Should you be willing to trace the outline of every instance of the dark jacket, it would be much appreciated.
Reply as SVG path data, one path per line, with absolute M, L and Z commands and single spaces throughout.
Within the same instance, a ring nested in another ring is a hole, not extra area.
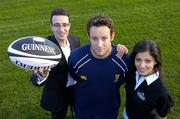
M 41 100 L 41 107 L 49 111 L 53 112 L 57 112 L 63 110 L 68 107 L 69 103 L 68 105 L 69 102 L 67 101 L 69 97 L 68 98 L 67 92 L 68 88 L 66 88 L 67 79 L 68 75 L 68 65 L 64 54 L 62 53 L 62 57 L 59 62 L 55 67 L 53 67 L 49 73 L 49 75 L 44 84 Z M 70 44 L 71 51 L 76 48 L 80 46 L 80 42 L 78 37 L 74 36 L 70 36 L 69 35 L 68 40 Z M 48 39 L 57 45 L 61 51 L 62 52 L 62 50 L 54 36 L 50 36 L 46 39 Z M 31 79 L 34 85 L 35 84 L 36 86 L 35 82 L 34 82 L 37 77 L 37 75 L 32 75 L 32 77 Z

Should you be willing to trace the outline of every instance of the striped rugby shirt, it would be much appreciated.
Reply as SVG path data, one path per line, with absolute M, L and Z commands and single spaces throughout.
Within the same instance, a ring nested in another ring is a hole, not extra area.
M 126 73 L 127 73 L 129 65 L 129 56 L 125 54 L 121 59 L 116 56 L 117 52 L 115 46 L 112 46 L 112 51 L 110 55 L 104 59 L 98 59 L 92 56 L 90 49 L 90 44 L 87 44 L 73 51 L 70 56 L 68 61 L 70 73 L 77 82 L 75 86 L 75 92 L 74 109 L 75 117 L 78 118 L 86 118 L 90 117 L 101 118 L 107 119 L 105 118 L 112 119 L 117 118 L 120 105 L 120 98 L 119 89 L 122 83 L 124 82 Z

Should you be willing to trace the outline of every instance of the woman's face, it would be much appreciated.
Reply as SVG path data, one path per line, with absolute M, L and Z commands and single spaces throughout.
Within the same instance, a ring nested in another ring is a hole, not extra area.
M 134 64 L 135 62 L 135 66 L 137 70 L 140 75 L 146 76 L 150 75 L 154 73 L 154 67 L 157 63 L 154 58 L 155 57 L 152 57 L 148 51 L 144 51 L 146 52 L 140 52 L 136 54 Z

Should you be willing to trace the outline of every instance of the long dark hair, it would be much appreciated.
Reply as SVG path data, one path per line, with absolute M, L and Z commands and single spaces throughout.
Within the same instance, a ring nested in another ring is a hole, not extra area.
M 161 67 L 162 63 L 161 58 L 161 53 L 160 48 L 157 43 L 156 43 L 152 40 L 142 40 L 138 42 L 134 47 L 132 52 L 130 56 L 132 61 L 132 65 L 130 66 L 134 66 L 132 68 L 134 72 L 136 70 L 135 65 L 134 63 L 136 54 L 140 52 L 144 52 L 148 51 L 153 58 L 154 58 L 157 63 L 154 67 L 154 71 L 157 72 L 155 71 L 159 71 L 159 74 L 161 78 L 162 76 Z

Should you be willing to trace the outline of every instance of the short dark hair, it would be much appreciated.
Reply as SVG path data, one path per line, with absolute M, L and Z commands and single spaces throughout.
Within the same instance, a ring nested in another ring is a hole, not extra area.
M 130 57 L 131 57 L 133 68 L 134 69 L 136 69 L 134 63 L 135 59 L 135 55 L 136 57 L 137 53 L 141 52 L 145 52 L 148 51 L 153 58 L 154 58 L 157 63 L 154 67 L 155 72 L 156 71 L 159 71 L 160 77 L 162 77 L 161 66 L 162 66 L 161 53 L 160 48 L 157 43 L 156 43 L 152 40 L 142 40 L 138 42 L 134 47 Z
M 110 30 L 111 36 L 114 31 L 114 24 L 112 20 L 109 16 L 102 14 L 98 14 L 98 15 L 91 17 L 87 24 L 87 31 L 89 36 L 90 34 L 90 28 L 93 26 L 99 27 L 100 26 L 107 26 Z
M 70 22 L 70 18 L 69 11 L 67 9 L 61 8 L 56 8 L 52 10 L 50 20 L 51 25 L 52 23 L 52 17 L 56 15 L 61 15 L 68 16 Z

